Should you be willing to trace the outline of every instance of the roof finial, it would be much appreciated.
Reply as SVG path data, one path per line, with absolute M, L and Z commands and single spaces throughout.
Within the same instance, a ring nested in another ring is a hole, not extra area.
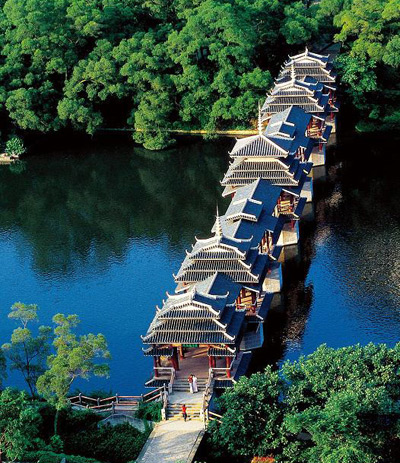
M 294 82 L 296 78 L 296 75 L 294 63 L 292 63 L 291 68 L 291 80 Z
M 223 235 L 222 228 L 221 217 L 220 219 L 218 206 L 217 204 L 216 210 L 216 214 L 215 231 L 215 236 L 220 237 Z
M 307 45 L 305 48 L 305 54 L 307 55 L 309 50 L 308 49 Z
M 258 105 L 258 131 L 259 135 L 262 135 L 263 129 L 262 118 L 261 111 L 261 107 L 259 102 Z

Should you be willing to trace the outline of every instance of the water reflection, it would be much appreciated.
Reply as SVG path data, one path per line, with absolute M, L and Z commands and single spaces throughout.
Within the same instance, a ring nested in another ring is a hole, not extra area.
M 26 172 L 21 175 L 15 175 L 7 169 L 0 169 L 0 231 L 18 230 L 19 235 L 31 246 L 35 271 L 48 275 L 54 273 L 68 275 L 89 266 L 92 272 L 103 269 L 110 259 L 124 260 L 131 240 L 159 240 L 161 236 L 166 236 L 169 247 L 182 250 L 192 239 L 194 233 L 208 233 L 212 223 L 212 212 L 220 195 L 219 181 L 226 167 L 225 155 L 217 156 L 215 144 L 193 143 L 180 148 L 158 153 L 154 153 L 138 148 L 132 152 L 130 143 L 117 145 L 103 141 L 81 147 L 78 152 L 66 149 L 29 159 Z M 222 155 L 227 152 L 227 140 L 216 143 Z
M 382 141 L 364 136 L 358 136 L 351 139 L 344 139 L 338 146 L 330 148 L 326 173 L 318 176 L 315 182 L 315 198 L 313 210 L 301 224 L 301 238 L 298 254 L 284 264 L 284 277 L 285 285 L 280 300 L 270 313 L 265 326 L 266 345 L 255 356 L 251 369 L 256 370 L 268 363 L 278 363 L 287 358 L 293 359 L 304 353 L 308 354 L 324 341 L 334 347 L 355 343 L 382 342 L 393 343 L 399 341 L 400 325 L 400 264 L 398 258 L 400 251 L 400 216 L 398 183 L 397 174 L 400 164 L 396 151 L 397 141 L 388 139 Z
M 0 341 L 6 341 L 14 326 L 6 319 L 6 313 L 15 300 L 38 303 L 43 309 L 43 322 L 48 323 L 52 315 L 59 311 L 78 313 L 83 321 L 81 329 L 105 333 L 113 355 L 111 381 L 91 381 L 93 388 L 102 387 L 126 394 L 137 393 L 151 368 L 150 361 L 142 356 L 139 335 L 145 332 L 165 291 L 173 289 L 172 272 L 176 272 L 187 248 L 193 241 L 194 235 L 205 236 L 210 230 L 217 200 L 223 210 L 219 182 L 228 164 L 227 152 L 233 142 L 227 139 L 216 142 L 183 144 L 175 149 L 160 153 L 133 148 L 129 139 L 123 142 L 120 135 L 80 144 L 74 138 L 70 146 L 52 147 L 27 161 L 26 171 L 19 175 L 0 168 Z M 283 271 L 284 285 L 282 294 L 275 297 L 274 305 L 265 324 L 265 346 L 254 355 L 252 371 L 313 351 L 323 341 L 334 347 L 361 342 L 396 342 L 400 331 L 400 271 L 398 258 L 400 247 L 398 172 L 397 141 L 351 137 L 329 150 L 327 170 L 321 169 L 314 183 L 315 199 L 300 227 L 301 240 L 298 247 L 287 250 Z

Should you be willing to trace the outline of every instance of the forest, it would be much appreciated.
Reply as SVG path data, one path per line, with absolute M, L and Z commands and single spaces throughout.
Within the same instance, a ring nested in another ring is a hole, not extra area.
M 288 53 L 295 53 L 307 44 L 314 46 L 340 40 L 342 47 L 337 66 L 345 92 L 360 113 L 359 130 L 393 129 L 398 127 L 399 119 L 400 9 L 398 0 L 323 0 L 318 3 L 286 0 L 2 0 L 0 26 L 1 30 L 0 107 L 2 126 L 8 130 L 24 133 L 47 133 L 69 128 L 92 134 L 103 128 L 131 128 L 135 141 L 150 149 L 160 149 L 171 144 L 170 129 L 204 129 L 211 136 L 216 129 L 249 127 L 250 121 Z
M 261 457 L 273 457 L 270 461 L 290 463 L 395 463 L 399 461 L 400 451 L 400 411 L 399 407 L 400 387 L 399 376 L 400 356 L 400 343 L 391 348 L 384 344 L 370 344 L 363 347 L 358 345 L 335 349 L 322 345 L 313 353 L 296 361 L 286 361 L 279 370 L 268 367 L 265 371 L 241 378 L 234 388 L 227 389 L 219 400 L 220 411 L 223 415 L 221 422 L 213 421 L 209 429 L 211 435 L 208 452 L 224 456 L 216 461 L 247 462 L 254 455 Z

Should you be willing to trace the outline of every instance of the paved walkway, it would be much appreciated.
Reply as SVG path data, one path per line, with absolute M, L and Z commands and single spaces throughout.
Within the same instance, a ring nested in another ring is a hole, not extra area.
M 201 440 L 203 433 L 203 423 L 200 421 L 188 421 L 178 420 L 176 421 L 166 421 L 157 423 L 136 462 L 137 463 L 190 463 L 194 457 L 195 452 Z

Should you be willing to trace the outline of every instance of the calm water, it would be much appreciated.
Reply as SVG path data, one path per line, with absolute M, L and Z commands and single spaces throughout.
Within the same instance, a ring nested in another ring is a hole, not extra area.
M 130 141 L 120 136 L 102 140 L 54 149 L 49 147 L 28 159 L 26 172 L 14 174 L 6 167 L 0 168 L 0 343 L 7 341 L 14 326 L 7 318 L 8 309 L 16 300 L 40 305 L 42 323 L 48 323 L 56 312 L 80 314 L 82 332 L 101 332 L 106 335 L 113 356 L 110 380 L 95 379 L 80 385 L 87 390 L 103 388 L 125 394 L 138 392 L 151 370 L 151 360 L 142 357 L 140 335 L 144 333 L 166 291 L 174 288 L 172 272 L 176 272 L 195 235 L 206 236 L 211 227 L 216 204 L 224 209 L 219 182 L 228 164 L 227 152 L 233 140 L 206 143 L 198 142 L 160 153 L 155 153 L 133 147 Z M 374 141 L 351 137 L 330 150 L 326 173 L 315 184 L 316 201 L 309 219 L 301 224 L 302 239 L 298 249 L 284 265 L 285 288 L 265 326 L 267 342 L 254 358 L 253 369 L 260 368 L 268 362 L 278 362 L 310 352 L 323 342 L 335 347 L 360 342 L 397 342 L 400 331 L 400 267 L 398 259 L 400 248 L 400 195 L 396 176 L 400 166 L 396 150 L 396 141 Z M 8 383 L 23 386 L 17 375 L 11 375 Z

